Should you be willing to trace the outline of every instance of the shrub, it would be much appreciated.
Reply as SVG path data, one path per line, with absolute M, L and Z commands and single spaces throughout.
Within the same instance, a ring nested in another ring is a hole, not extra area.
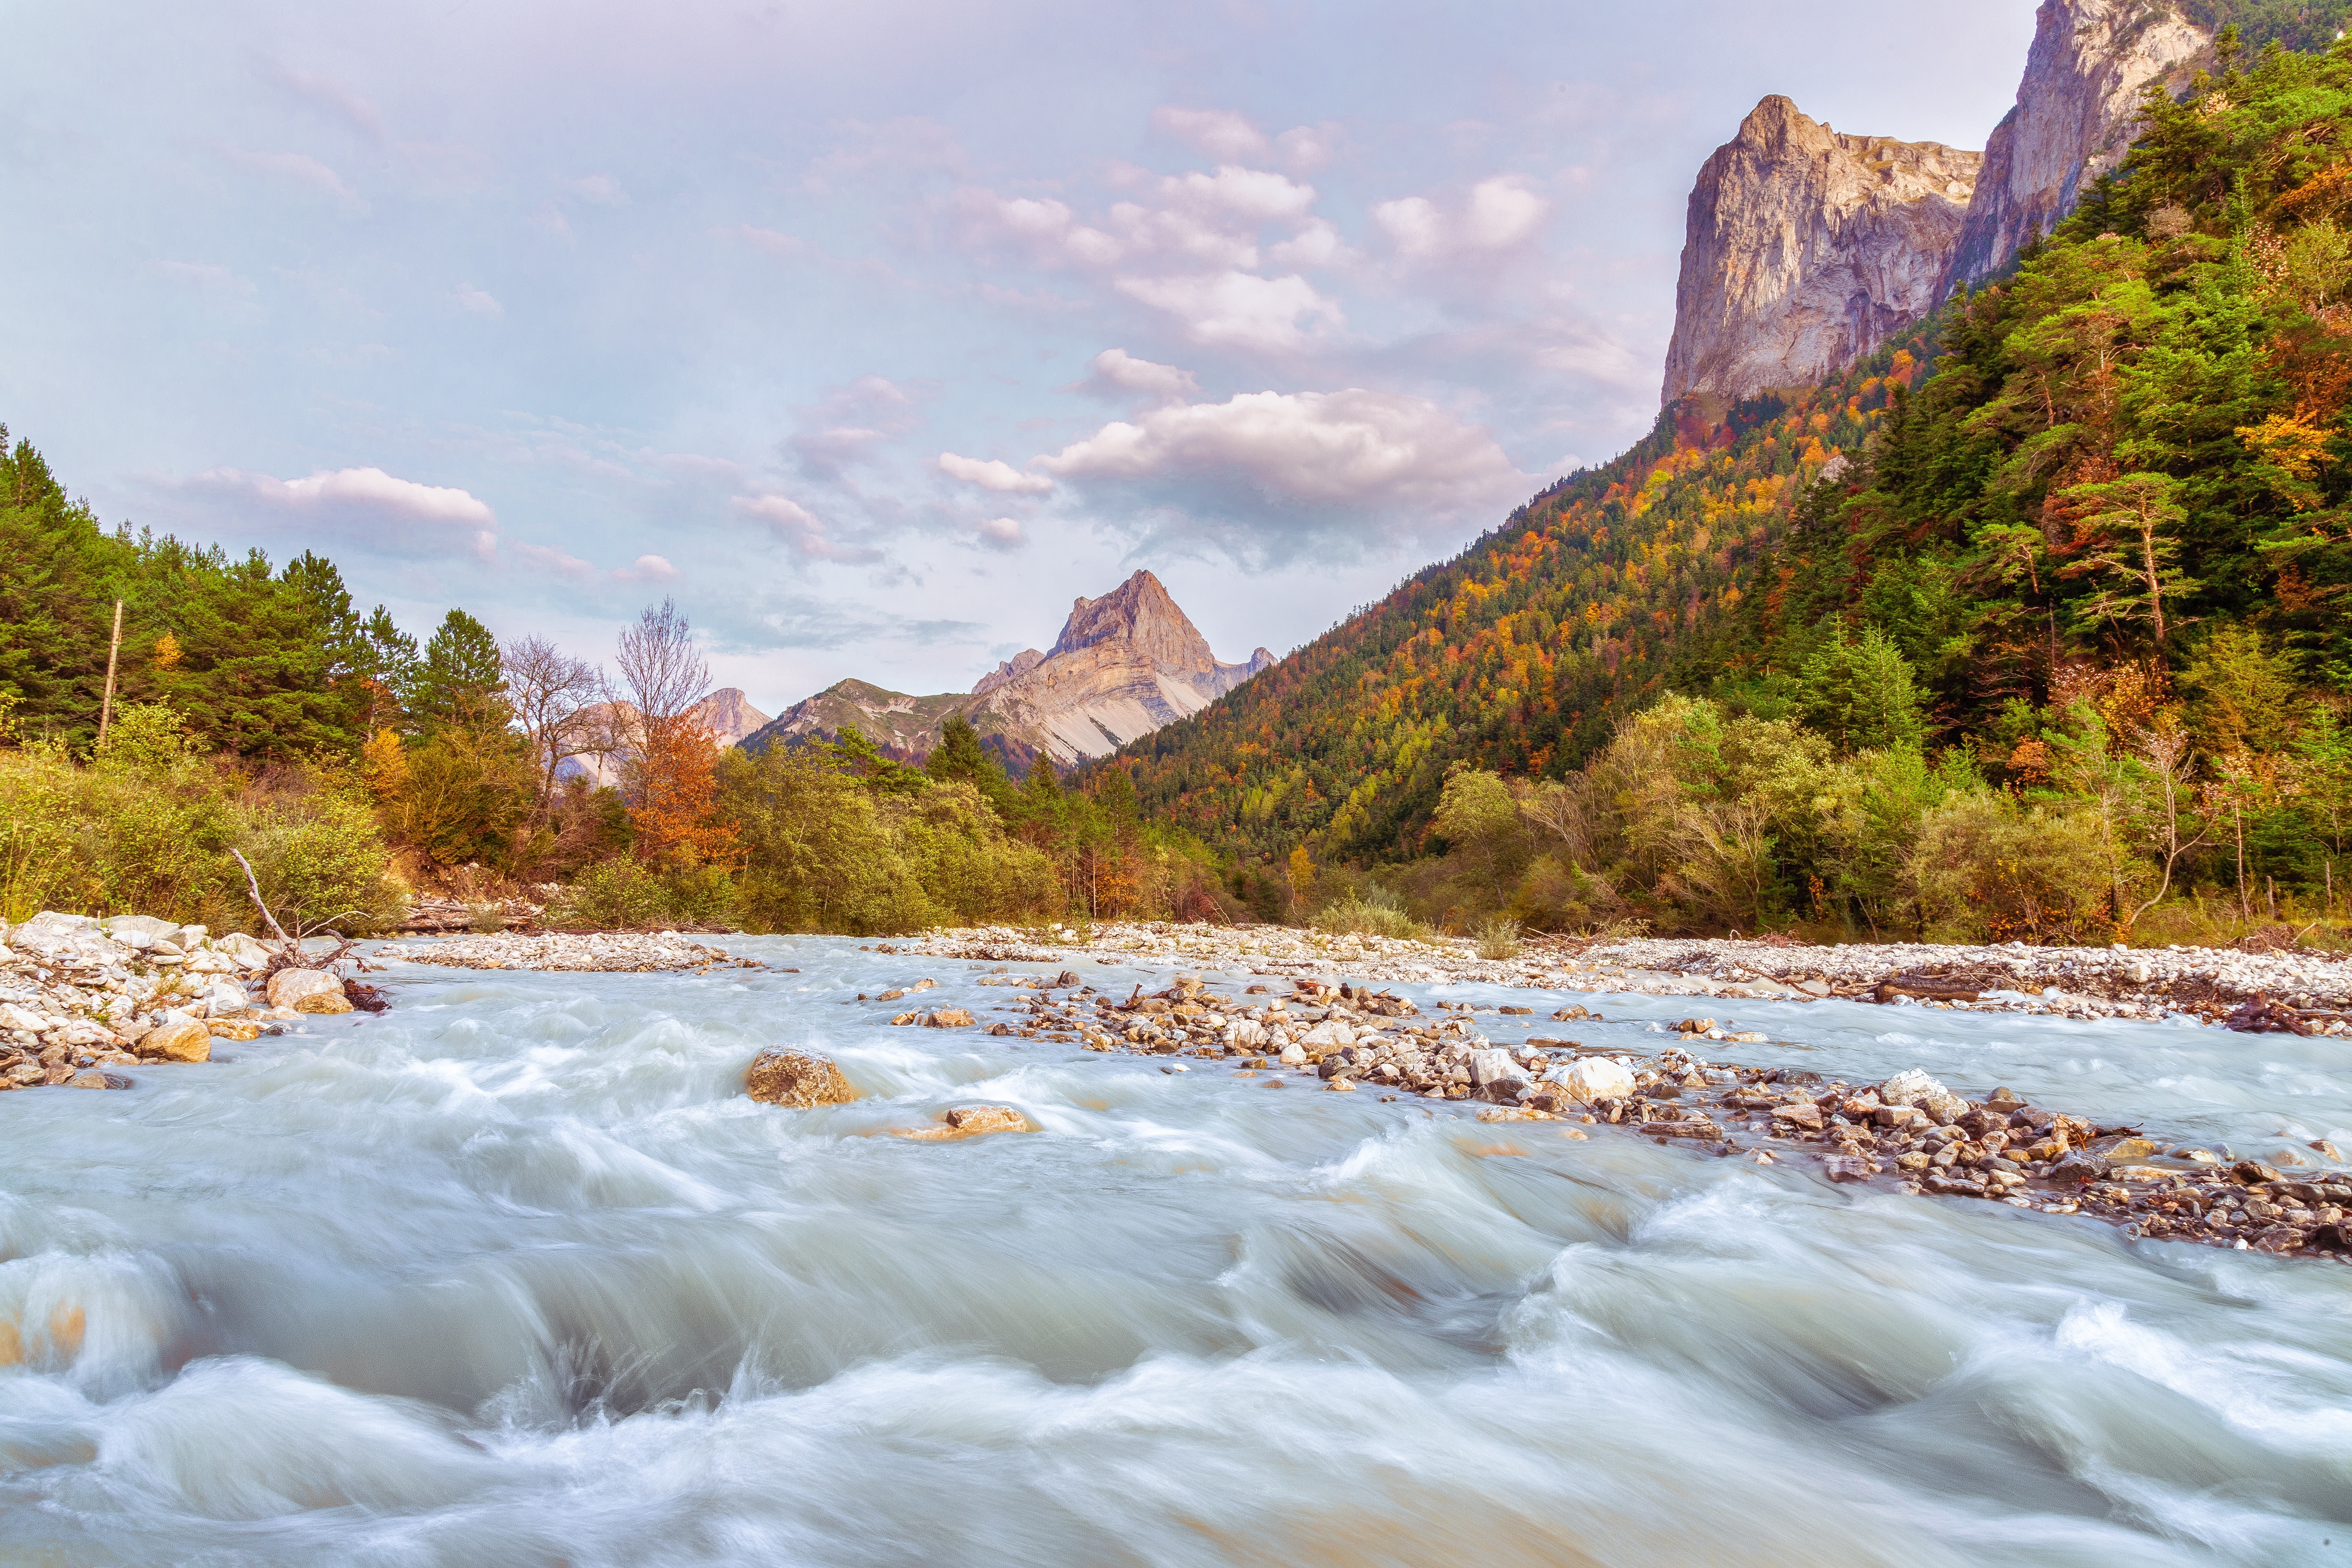
M 1506 960 L 1517 957 L 1523 949 L 1520 928 L 1517 921 L 1505 917 L 1498 917 L 1482 923 L 1474 933 L 1478 957 L 1491 960 Z
M 1933 940 L 2070 942 L 2107 934 L 2112 925 L 2113 870 L 2108 848 L 2094 813 L 2021 805 L 2011 796 L 1988 789 L 1958 795 L 1924 816 L 1912 862 L 1923 921 Z
M 547 910 L 550 922 L 562 926 L 617 930 L 636 929 L 662 923 L 671 909 L 667 890 L 652 872 L 635 859 L 618 859 L 592 866 L 579 875 Z
M 1314 928 L 1336 934 L 1373 935 L 1402 940 L 1428 941 L 1433 934 L 1428 926 L 1406 914 L 1390 897 L 1375 887 L 1328 903 L 1313 916 Z

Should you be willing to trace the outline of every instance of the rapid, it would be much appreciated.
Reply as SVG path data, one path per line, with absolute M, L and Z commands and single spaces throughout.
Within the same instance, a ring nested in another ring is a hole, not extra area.
M 729 939 L 728 949 L 782 968 L 694 975 L 393 971 L 389 1014 L 319 1018 L 201 1067 L 145 1067 L 128 1093 L 48 1091 L 0 1098 L 0 1563 L 37 1564 L 614 1564 L 2295 1563 L 2352 1561 L 2352 1267 L 2132 1237 L 2091 1218 L 1828 1184 L 1817 1172 L 1663 1146 L 1612 1126 L 1476 1122 L 1466 1108 L 1351 1093 L 1048 1042 L 902 1026 L 853 995 L 926 976 L 985 1024 L 1011 994 L 974 984 L 997 964 L 866 952 L 848 940 Z M 2344 1043 L 2158 1023 L 1743 1000 L 1738 1059 L 1870 1080 L 1918 1066 L 1970 1095 L 2001 1083 L 2039 1102 L 2220 1149 L 2352 1136 Z M 834 1057 L 865 1098 L 799 1112 L 744 1097 L 745 1064 L 776 1044 Z M 1690 999 L 1578 994 L 1607 1016 L 1578 1037 L 1645 1055 Z M 1017 1106 L 1039 1130 L 940 1143 L 887 1135 L 974 1101 Z M 1458 984 L 1395 987 L 1422 1002 L 1541 1002 L 1545 994 Z M 1166 984 L 1170 964 L 1088 969 L 1104 989 Z M 1498 1042 L 1559 1026 L 1480 1016 Z

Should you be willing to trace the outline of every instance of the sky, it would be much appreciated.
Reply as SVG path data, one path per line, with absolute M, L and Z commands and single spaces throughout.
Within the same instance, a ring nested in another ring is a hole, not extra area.
M 539 634 L 597 659 L 645 604 L 672 596 L 702 635 L 715 674 L 771 713 L 848 675 L 912 692 L 960 690 L 1023 647 L 1049 647 L 1073 600 L 1154 571 L 1226 660 L 1297 647 L 1479 535 L 1554 477 L 1615 456 L 1654 421 L 1691 178 L 1760 97 L 1778 91 L 1838 129 L 1978 148 L 2012 100 L 2032 28 L 2032 0 L 1676 0 L 1447 5 L 995 0 L 990 5 L 448 0 L 183 5 L 0 0 L 10 47 L 0 53 L 0 418 L 104 518 L 284 558 L 309 547 L 336 560 L 356 596 L 422 633 L 459 605 L 506 637 Z

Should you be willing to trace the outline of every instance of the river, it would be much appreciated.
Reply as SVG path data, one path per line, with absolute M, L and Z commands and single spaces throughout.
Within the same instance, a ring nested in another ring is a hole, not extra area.
M 2131 1239 L 2095 1219 L 1830 1185 L 1802 1168 L 1708 1157 L 1606 1128 L 1479 1124 L 1461 1108 L 1336 1093 L 1065 1045 L 906 1027 L 845 997 L 927 975 L 985 1021 L 1013 993 L 972 984 L 991 965 L 868 953 L 846 940 L 733 940 L 730 949 L 801 973 L 626 975 L 394 971 L 394 1009 L 233 1047 L 226 1064 L 142 1069 L 132 1091 L 0 1095 L 0 1321 L 20 1325 L 22 1363 L 0 1372 L 0 1563 L 53 1564 L 1464 1564 L 2352 1563 L 2352 1267 Z M 1968 1094 L 2004 1083 L 2038 1104 L 2251 1152 L 2352 1133 L 2345 1044 L 2166 1025 L 1748 1001 L 1726 1005 L 1775 1040 L 1724 1053 L 1864 1080 L 1921 1065 Z M 866 1099 L 806 1113 L 751 1103 L 740 1071 L 768 1044 L 835 1056 Z M 1609 1016 L 1577 1037 L 1647 1052 L 1690 1000 L 1577 995 Z M 940 1144 L 883 1135 L 975 1101 L 1018 1106 L 1041 1130 Z M 1420 1000 L 1543 1002 L 1543 993 L 1397 986 Z M 1108 990 L 1171 972 L 1126 964 L 1084 972 Z M 1538 1019 L 1477 1019 L 1496 1039 L 1561 1030 Z

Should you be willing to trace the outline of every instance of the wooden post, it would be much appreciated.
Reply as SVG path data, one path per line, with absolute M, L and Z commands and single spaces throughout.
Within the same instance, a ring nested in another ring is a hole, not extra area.
M 99 746 L 103 745 L 110 721 L 110 708 L 116 686 L 118 659 L 122 630 L 123 601 L 117 599 L 114 608 L 112 629 L 100 721 L 97 740 Z

